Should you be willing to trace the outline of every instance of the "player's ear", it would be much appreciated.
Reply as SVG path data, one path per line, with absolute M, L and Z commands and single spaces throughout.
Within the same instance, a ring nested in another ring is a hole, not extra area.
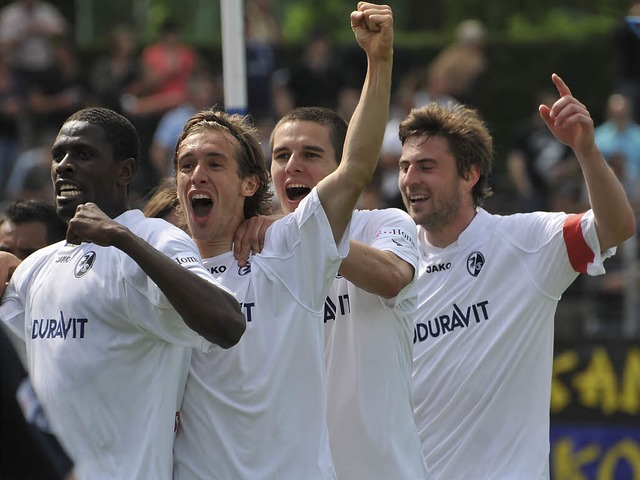
M 480 173 L 479 168 L 475 165 L 471 165 L 468 169 L 466 173 L 463 177 L 463 180 L 468 184 L 470 191 L 478 181 L 480 177 Z
M 120 161 L 118 165 L 118 172 L 119 184 L 124 185 L 129 185 L 132 180 L 136 170 L 136 161 L 132 158 L 127 158 Z
M 247 197 L 253 196 L 258 189 L 259 185 L 259 181 L 257 175 L 253 174 L 255 175 L 250 175 L 246 177 L 242 180 L 242 194 Z

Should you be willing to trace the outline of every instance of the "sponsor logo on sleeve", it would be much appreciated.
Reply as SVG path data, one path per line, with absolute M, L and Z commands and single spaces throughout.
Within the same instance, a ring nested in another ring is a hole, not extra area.
M 411 235 L 410 235 L 404 230 L 400 228 L 382 228 L 375 234 L 374 239 L 394 237 L 391 239 L 393 243 L 400 247 L 405 247 L 409 245 L 414 248 L 416 248 L 415 242 Z
M 186 256 L 179 256 L 174 258 L 174 262 L 175 261 L 180 265 L 199 263 L 201 263 L 200 262 L 198 258 L 194 256 L 184 255 Z

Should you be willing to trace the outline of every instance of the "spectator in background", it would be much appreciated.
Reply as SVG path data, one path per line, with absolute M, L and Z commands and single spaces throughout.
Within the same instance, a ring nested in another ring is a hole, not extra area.
M 637 190 L 640 181 L 640 125 L 633 119 L 633 106 L 629 97 L 619 93 L 613 93 L 607 99 L 604 123 L 595 128 L 595 138 L 597 146 L 608 161 L 612 164 L 619 175 L 624 175 L 620 178 L 628 193 Z
M 324 107 L 336 110 L 340 91 L 344 84 L 343 67 L 334 50 L 330 36 L 326 32 L 318 30 L 312 33 L 307 42 L 301 59 L 292 69 L 287 85 L 288 91 L 292 98 L 292 102 L 295 107 L 306 106 L 315 106 Z
M 443 106 L 447 104 L 458 104 L 457 99 L 449 94 L 449 86 L 447 78 L 444 71 L 432 68 L 427 68 L 426 74 L 419 85 L 413 96 L 413 106 L 417 108 L 428 104 L 434 102 Z
M 640 121 L 639 114 L 640 116 L 640 62 L 637 61 L 640 57 L 640 29 L 635 29 L 623 18 L 616 27 L 613 32 L 613 43 L 616 55 L 615 89 L 630 98 L 633 105 L 634 117 L 636 121 Z M 636 0 L 631 2 L 627 15 L 633 17 L 640 17 L 640 1 Z
M 173 176 L 173 159 L 177 140 L 187 120 L 196 112 L 204 109 L 223 104 L 222 84 L 212 73 L 205 71 L 200 71 L 192 74 L 188 84 L 188 95 L 183 103 L 163 114 L 153 136 L 149 153 L 150 158 L 157 171 L 159 178 Z
M 557 97 L 553 92 L 547 89 L 543 89 L 536 94 L 533 102 L 531 115 L 515 128 L 507 157 L 507 167 L 510 179 L 515 187 L 520 203 L 518 211 L 527 212 L 552 210 L 554 191 L 557 186 L 565 180 L 572 177 L 577 171 L 578 165 L 571 149 L 566 145 L 558 141 L 545 124 L 538 111 L 538 105 L 552 106 Z
M 68 28 L 66 20 L 53 4 L 38 0 L 17 0 L 0 9 L 0 43 L 6 46 L 11 54 L 13 66 L 28 82 L 34 74 L 38 76 L 54 65 L 55 61 L 53 50 L 52 40 L 65 34 Z
M 440 76 L 446 84 L 445 92 L 456 98 L 460 103 L 477 104 L 477 91 L 480 80 L 487 68 L 486 48 L 486 32 L 483 24 L 477 19 L 468 19 L 459 24 L 456 31 L 456 40 L 441 51 L 432 61 L 429 66 L 430 74 Z
M 51 146 L 56 136 L 52 134 L 47 138 L 42 138 L 40 144 L 31 148 L 27 149 L 20 153 L 16 160 L 6 183 L 5 196 L 5 200 L 34 199 L 38 199 L 43 201 L 50 202 L 54 197 L 54 191 L 51 182 L 50 165 L 51 167 Z
M 123 96 L 121 105 L 123 114 L 132 121 L 140 136 L 142 156 L 139 169 L 132 184 L 133 198 L 140 199 L 159 183 L 160 178 L 148 154 L 150 150 L 154 133 L 163 114 L 188 100 L 188 81 L 194 71 L 198 68 L 199 60 L 195 49 L 181 40 L 179 25 L 175 19 L 169 18 L 162 23 L 157 41 L 143 49 L 140 60 L 141 72 L 141 81 L 137 93 Z
M 24 93 L 20 80 L 10 64 L 9 56 L 5 46 L 0 46 L 0 201 L 5 198 L 5 185 L 22 146 L 24 121 L 25 102 Z
M 39 75 L 28 87 L 27 98 L 33 117 L 34 140 L 38 145 L 56 133 L 59 127 L 70 114 L 86 105 L 88 97 L 88 85 L 87 80 L 79 60 L 76 48 L 71 39 L 62 37 L 55 40 L 53 48 L 55 63 Z
M 179 25 L 175 19 L 169 18 L 162 23 L 157 41 L 143 49 L 140 60 L 142 72 L 141 87 L 140 93 L 136 96 L 131 96 L 124 98 L 122 107 L 125 113 L 136 116 L 160 114 L 178 106 L 188 98 L 188 80 L 198 64 L 198 56 L 195 49 L 181 41 Z
M 254 118 L 262 119 L 274 115 L 273 106 L 272 78 L 277 68 L 276 61 L 276 51 L 281 41 L 282 36 L 279 24 L 273 13 L 271 0 L 247 0 L 245 10 L 245 28 L 246 50 L 247 82 L 248 108 Z
M 101 106 L 122 112 L 121 99 L 124 95 L 132 95 L 138 92 L 140 77 L 140 67 L 138 59 L 138 51 L 136 39 L 132 30 L 127 25 L 116 25 L 110 33 L 109 51 L 107 55 L 98 59 L 92 69 L 90 78 L 91 82 L 91 88 L 95 101 Z
M 0 230 L 0 251 L 6 251 L 11 253 L 21 260 L 25 258 L 35 251 L 48 245 L 63 239 L 67 229 L 67 225 L 56 213 L 55 207 L 50 203 L 37 200 L 24 200 L 10 203 L 1 219 Z

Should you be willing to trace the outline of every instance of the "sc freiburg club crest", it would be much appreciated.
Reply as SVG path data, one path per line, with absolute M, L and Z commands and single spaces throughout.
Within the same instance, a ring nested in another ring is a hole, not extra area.
M 472 252 L 467 259 L 466 263 L 469 274 L 473 276 L 473 277 L 477 277 L 482 269 L 484 265 L 485 261 L 484 256 L 479 252 Z
M 96 255 L 95 251 L 90 251 L 82 256 L 80 260 L 76 264 L 74 268 L 74 276 L 77 278 L 84 276 L 92 267 L 95 261 Z

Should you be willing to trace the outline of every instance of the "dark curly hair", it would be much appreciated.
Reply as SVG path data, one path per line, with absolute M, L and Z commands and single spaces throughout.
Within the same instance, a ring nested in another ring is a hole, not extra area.
M 135 128 L 131 122 L 123 116 L 110 109 L 101 107 L 90 107 L 78 111 L 69 116 L 65 122 L 76 121 L 86 122 L 102 129 L 108 142 L 112 146 L 114 159 L 121 160 L 129 158 L 133 158 L 137 167 L 140 156 L 140 142 L 138 134 Z

